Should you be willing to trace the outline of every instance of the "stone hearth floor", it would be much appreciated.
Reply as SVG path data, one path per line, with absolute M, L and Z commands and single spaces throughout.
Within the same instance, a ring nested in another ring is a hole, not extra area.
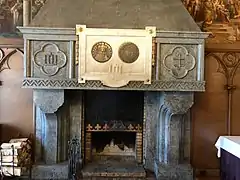
M 140 165 L 136 165 L 138 164 L 134 162 L 122 162 L 111 160 L 109 161 L 99 161 L 87 164 L 82 171 L 82 176 L 85 180 L 85 178 L 95 177 L 100 180 L 102 176 L 103 177 L 106 177 L 103 179 L 107 179 L 107 177 L 116 178 L 121 178 L 130 179 L 128 178 L 142 179 L 146 177 L 146 173 L 144 168 Z

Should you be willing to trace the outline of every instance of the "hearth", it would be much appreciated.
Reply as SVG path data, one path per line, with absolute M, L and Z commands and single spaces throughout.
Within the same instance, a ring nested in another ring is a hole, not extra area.
M 33 88 L 35 132 L 35 163 L 32 174 L 35 179 L 73 179 L 78 172 L 84 179 L 110 179 L 123 178 L 131 180 L 146 177 L 146 170 L 154 172 L 156 179 L 193 180 L 193 171 L 190 164 L 190 119 L 189 112 L 193 104 L 194 92 L 201 92 L 205 91 L 204 70 L 204 40 L 209 35 L 200 31 L 200 30 L 179 0 L 166 0 L 151 1 L 133 0 L 129 1 L 109 0 L 102 1 L 64 0 L 50 0 L 45 4 L 28 27 L 19 27 L 24 39 L 24 73 L 23 88 Z M 28 1 L 24 0 L 25 23 L 29 18 Z M 68 141 L 75 145 L 69 147 Z M 71 157 L 67 156 L 70 149 Z

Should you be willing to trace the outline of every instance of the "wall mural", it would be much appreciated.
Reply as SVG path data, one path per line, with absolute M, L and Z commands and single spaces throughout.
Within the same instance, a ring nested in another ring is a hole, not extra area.
M 225 41 L 240 41 L 240 0 L 182 0 L 182 1 L 186 8 L 203 31 L 207 31 L 212 32 L 212 38 L 220 42 Z M 16 26 L 22 26 L 23 22 L 23 0 L 0 0 L 0 36 L 9 37 L 15 37 L 21 35 L 16 28 Z M 46 0 L 29 0 L 31 3 L 31 20 L 35 16 L 41 7 L 45 4 Z
M 216 38 L 220 40 L 224 40 L 233 41 L 240 40 L 240 0 L 182 0 L 186 8 L 194 19 L 196 21 L 203 31 L 207 31 L 212 32 L 212 37 Z
M 18 29 L 17 31 L 16 26 L 22 26 L 23 24 L 23 0 L 0 0 L 0 36 L 8 37 L 12 37 L 19 36 Z M 46 0 L 29 0 L 31 4 L 31 14 L 32 18 L 36 15 L 39 10 L 44 4 Z

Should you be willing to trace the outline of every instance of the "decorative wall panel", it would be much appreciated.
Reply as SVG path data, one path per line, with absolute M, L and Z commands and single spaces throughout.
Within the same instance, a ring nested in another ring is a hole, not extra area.
M 162 44 L 164 45 L 160 45 L 161 59 L 161 63 L 162 63 L 160 67 L 161 69 L 160 79 L 175 80 L 182 80 L 180 79 L 188 80 L 192 80 L 197 78 L 197 70 L 196 72 L 197 66 L 197 61 L 196 57 L 197 53 L 197 47 L 193 45 L 187 45 L 167 44 Z
M 77 25 L 76 32 L 79 37 L 79 70 L 78 79 L 79 83 L 85 83 L 86 80 L 97 80 L 101 81 L 105 85 L 111 87 L 120 87 L 126 85 L 131 81 L 142 81 L 146 84 L 151 84 L 152 70 L 152 40 L 156 35 L 156 27 L 147 27 L 143 30 L 139 29 L 136 30 L 132 29 L 108 29 L 100 28 L 96 29 L 92 28 L 88 28 L 84 25 Z
M 32 45 L 32 50 L 31 54 L 32 66 L 33 68 L 32 73 L 33 77 L 52 78 L 50 77 L 57 76 L 62 78 L 66 78 L 68 77 L 69 69 L 68 70 L 69 65 L 68 63 L 70 54 L 69 49 L 69 43 L 67 42 L 62 42 L 42 41 L 35 41 L 31 43 Z

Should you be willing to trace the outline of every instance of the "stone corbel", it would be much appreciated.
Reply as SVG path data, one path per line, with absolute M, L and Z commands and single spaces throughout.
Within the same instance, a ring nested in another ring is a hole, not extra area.
M 36 105 L 45 113 L 55 113 L 58 109 L 58 108 L 62 106 L 64 102 L 64 90 L 43 90 L 37 89 L 39 90 L 34 90 L 33 95 L 33 100 Z
M 173 115 L 181 115 L 187 113 L 187 111 L 191 108 L 194 103 L 193 93 L 191 92 L 164 92 L 162 98 L 162 105 L 166 108 L 167 108 L 169 112 Z

